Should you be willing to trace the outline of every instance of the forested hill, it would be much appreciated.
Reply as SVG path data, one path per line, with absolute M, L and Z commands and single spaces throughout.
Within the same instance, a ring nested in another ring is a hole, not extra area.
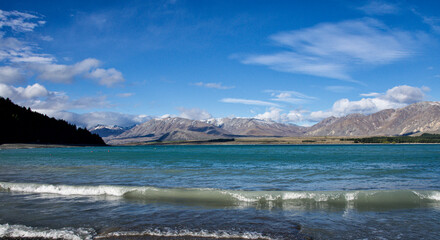
M 104 141 L 97 135 L 91 133 L 87 130 L 82 128 L 78 128 L 74 125 L 70 124 L 63 120 L 58 120 L 54 118 L 50 118 L 44 115 L 14 104 L 11 100 L 0 97 L 0 144 L 7 143 L 33 143 L 56 144 L 92 145 L 105 145 Z

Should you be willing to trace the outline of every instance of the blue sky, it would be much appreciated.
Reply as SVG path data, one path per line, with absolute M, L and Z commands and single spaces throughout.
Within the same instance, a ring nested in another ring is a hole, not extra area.
M 302 125 L 310 125 L 330 116 L 342 116 L 352 113 L 368 114 L 389 108 L 399 108 L 415 102 L 440 100 L 440 3 L 435 1 L 214 1 L 0 1 L 0 96 L 8 97 L 17 103 L 46 114 L 88 127 L 101 123 L 106 124 L 130 125 L 144 121 L 151 117 L 176 116 L 198 119 L 229 117 L 252 117 Z

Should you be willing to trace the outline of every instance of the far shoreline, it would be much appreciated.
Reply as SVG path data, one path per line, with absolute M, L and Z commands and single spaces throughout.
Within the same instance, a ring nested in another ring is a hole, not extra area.
M 197 140 L 175 141 L 162 141 L 134 142 L 130 143 L 110 145 L 111 146 L 151 146 L 174 145 L 228 145 L 232 146 L 239 145 L 403 145 L 412 144 L 410 145 L 419 144 L 440 144 L 440 143 L 425 143 L 407 142 L 369 143 L 357 142 L 354 140 L 359 139 L 370 138 L 366 136 L 356 137 L 356 138 L 344 136 L 342 137 L 328 136 L 326 137 L 248 137 L 228 139 Z
M 122 144 L 97 145 L 77 144 L 53 144 L 31 143 L 8 143 L 0 144 L 0 150 L 13 149 L 24 149 L 47 148 L 66 148 L 89 147 L 112 147 L 135 146 L 160 146 L 197 145 L 228 146 L 251 145 L 272 145 L 279 146 L 283 145 L 287 146 L 292 145 L 299 145 L 297 146 L 306 145 L 401 145 L 440 144 L 440 143 L 407 142 L 356 142 L 355 139 L 363 139 L 372 138 L 367 136 L 350 137 L 344 136 L 342 137 L 328 136 L 322 137 L 247 137 L 224 139 L 198 140 L 166 141 L 131 142 Z
M 46 148 L 68 148 L 87 147 L 100 147 L 111 146 L 109 145 L 97 145 L 77 144 L 51 144 L 31 143 L 3 143 L 5 144 L 0 144 L 0 150 L 15 149 L 25 149 Z

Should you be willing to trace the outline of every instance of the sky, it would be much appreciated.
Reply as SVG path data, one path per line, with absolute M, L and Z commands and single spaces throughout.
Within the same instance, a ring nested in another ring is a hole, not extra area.
M 402 107 L 419 101 L 440 101 L 440 1 L 349 1 L 337 0 L 315 1 L 191 1 L 179 0 L 157 1 L 23 1 L 0 0 L 0 96 L 9 98 L 18 104 L 53 117 L 60 118 L 83 127 L 92 127 L 98 124 L 128 126 L 144 122 L 151 118 L 175 116 L 199 120 L 228 117 L 249 117 L 307 126 L 312 125 L 330 116 L 340 117 L 353 113 L 369 114 L 385 109 Z

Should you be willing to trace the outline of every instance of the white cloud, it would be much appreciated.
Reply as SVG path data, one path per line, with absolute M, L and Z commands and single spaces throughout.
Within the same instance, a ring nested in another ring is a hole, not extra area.
M 386 109 L 400 108 L 413 103 L 419 102 L 424 100 L 425 94 L 429 89 L 425 87 L 420 88 L 403 85 L 401 86 L 397 86 L 387 90 L 385 94 L 372 93 L 368 94 L 363 94 L 363 96 L 368 96 L 372 98 L 363 98 L 357 101 L 351 101 L 345 98 L 339 100 L 334 103 L 332 109 L 328 111 L 321 111 L 311 112 L 309 116 L 309 120 L 314 121 L 319 121 L 327 117 L 333 116 L 338 117 L 344 116 L 353 113 L 357 113 L 368 114 L 380 111 Z
M 101 65 L 99 60 L 92 58 L 88 58 L 70 65 L 57 64 L 57 59 L 50 54 L 39 53 L 40 50 L 36 44 L 22 41 L 14 37 L 5 37 L 5 32 L 0 31 L 0 61 L 7 65 L 13 64 L 14 68 L 7 66 L 0 67 L 0 82 L 15 83 L 23 73 L 28 76 L 37 75 L 37 78 L 58 83 L 70 83 L 77 77 L 97 79 L 99 84 L 109 87 L 125 81 L 121 72 L 113 68 L 106 69 L 102 68 L 97 68 Z M 0 10 L 0 30 L 4 30 L 8 27 L 17 32 L 29 32 L 33 31 L 35 27 L 45 24 L 45 21 L 39 20 L 39 17 L 31 14 L 14 11 L 9 12 Z M 51 41 L 52 37 L 44 36 L 39 38 L 46 41 Z
M 298 110 L 294 110 L 287 112 L 289 113 L 284 113 L 284 110 L 278 108 L 272 107 L 271 106 L 270 110 L 265 112 L 266 113 L 256 115 L 254 118 L 258 119 L 269 120 L 277 122 L 287 123 L 292 122 L 299 122 L 303 120 L 304 119 L 303 112 Z
M 14 101 L 16 101 L 31 100 L 36 98 L 45 97 L 49 95 L 49 91 L 43 86 L 37 83 L 33 85 L 29 85 L 25 88 L 21 87 L 15 87 L 0 83 L 0 96 L 5 98 L 9 98 Z
M 282 32 L 271 36 L 270 38 L 277 45 L 289 49 L 280 52 L 271 54 L 251 55 L 243 58 L 241 63 L 264 65 L 274 70 L 288 72 L 306 74 L 315 76 L 331 78 L 355 82 L 351 77 L 349 73 L 352 68 L 356 65 L 362 64 L 377 65 L 388 64 L 412 55 L 419 46 L 421 41 L 425 38 L 425 34 L 401 31 L 389 28 L 377 20 L 366 18 L 368 19 L 352 20 L 335 23 L 324 23 L 309 28 L 286 32 Z
M 225 99 L 221 99 L 220 102 L 229 103 L 236 103 L 250 105 L 267 106 L 271 106 L 276 107 L 280 105 L 273 103 L 265 101 L 255 100 L 247 99 L 229 98 L 223 98 Z
M 113 68 L 107 69 L 97 68 L 100 64 L 99 60 L 93 58 L 89 58 L 72 65 L 52 64 L 33 64 L 29 66 L 38 73 L 38 78 L 40 79 L 58 83 L 70 83 L 78 76 L 82 76 L 88 78 L 97 79 L 100 85 L 110 87 L 118 83 L 124 82 L 125 80 L 122 75 L 122 73 Z
M 107 69 L 103 69 L 99 68 L 94 70 L 88 75 L 92 78 L 99 79 L 99 84 L 104 85 L 108 87 L 114 86 L 115 84 L 124 82 L 125 80 L 122 75 L 122 73 L 113 68 Z
M 21 41 L 16 38 L 10 37 L 4 37 L 4 33 L 0 31 L 0 61 L 15 63 L 52 63 L 55 59 L 51 55 L 47 54 L 43 54 L 37 53 L 34 45 L 28 44 Z
M 81 109 L 102 108 L 106 108 L 111 106 L 108 102 L 105 96 L 91 97 L 85 97 L 72 100 L 63 92 L 56 92 L 47 90 L 45 87 L 37 83 L 23 87 L 15 87 L 0 83 L 0 97 L 9 98 L 14 102 L 20 105 L 25 106 L 42 113 L 48 113 L 62 111 L 70 109 Z
M 47 80 L 52 82 L 63 83 L 71 83 L 76 75 L 83 75 L 89 72 L 92 68 L 96 68 L 101 63 L 97 59 L 89 58 L 77 63 L 72 65 L 50 64 L 36 64 L 30 65 L 34 70 L 39 73 L 38 78 L 43 80 Z
M 366 14 L 373 15 L 395 14 L 398 13 L 399 9 L 398 6 L 394 5 L 395 4 L 388 3 L 381 1 L 369 1 L 368 4 L 358 8 L 359 10 L 364 11 Z
M 271 93 L 272 99 L 270 100 L 275 101 L 284 102 L 294 104 L 302 103 L 306 102 L 310 100 L 316 100 L 317 98 L 309 96 L 306 95 L 299 92 L 293 91 L 289 91 L 271 90 L 266 90 L 265 92 Z
M 17 68 L 15 68 L 8 66 L 0 66 L 0 83 L 5 83 L 10 84 L 20 82 L 23 80 L 24 80 L 24 76 L 21 71 Z
M 223 83 L 212 83 L 196 82 L 198 83 L 194 83 L 193 85 L 202 87 L 211 88 L 219 89 L 223 90 L 235 88 L 235 86 L 225 86 L 221 84 Z
M 0 28 L 6 27 L 10 27 L 13 30 L 19 32 L 26 32 L 33 31 L 34 28 L 45 23 L 44 21 L 37 21 L 36 23 L 28 20 L 34 20 L 39 18 L 38 16 L 26 13 L 15 11 L 6 11 L 0 10 Z
M 212 118 L 212 115 L 206 111 L 197 108 L 193 108 L 189 109 L 181 107 L 177 109 L 181 112 L 180 113 L 179 117 L 184 118 L 196 120 L 203 120 L 207 119 Z
M 125 114 L 113 112 L 95 112 L 80 114 L 75 113 L 71 112 L 61 111 L 54 111 L 50 112 L 46 112 L 47 115 L 53 117 L 60 119 L 63 119 L 71 123 L 81 127 L 91 128 L 100 125 L 117 125 L 123 127 L 127 127 L 142 123 L 147 121 L 151 119 L 151 117 L 146 115 L 139 115 Z
M 376 97 L 382 95 L 380 93 L 372 92 L 370 93 L 359 94 L 361 95 L 359 96 L 368 97 Z
M 401 86 L 397 86 L 393 88 L 388 90 L 383 98 L 391 102 L 401 103 L 406 104 L 411 104 L 417 102 L 422 101 L 424 97 L 425 96 L 424 91 L 429 91 L 429 88 L 424 87 L 420 88 L 408 86 L 407 85 L 403 85 Z

